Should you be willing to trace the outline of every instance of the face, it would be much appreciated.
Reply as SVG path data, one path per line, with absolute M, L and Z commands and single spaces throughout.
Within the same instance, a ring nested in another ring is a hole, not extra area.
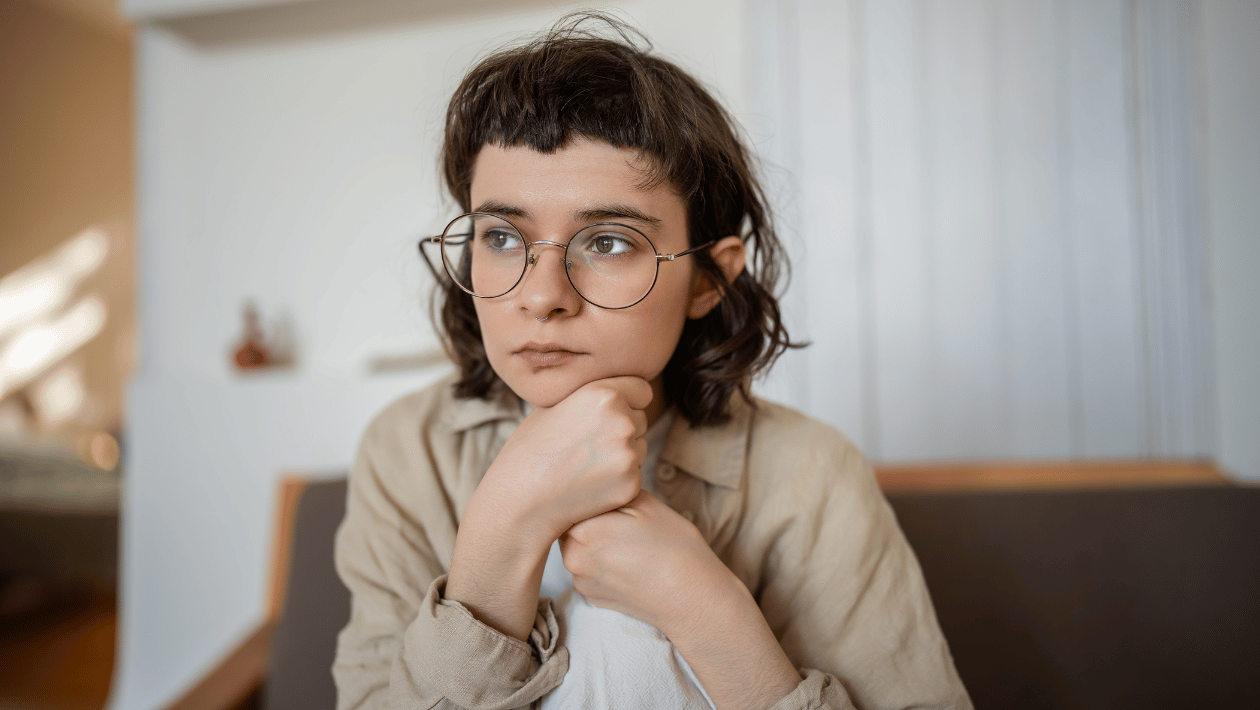
M 656 284 L 644 300 L 623 310 L 607 310 L 586 302 L 574 289 L 565 273 L 562 248 L 540 245 L 529 250 L 537 259 L 517 286 L 501 297 L 473 299 L 491 367 L 518 395 L 535 406 L 552 407 L 584 384 L 611 376 L 634 375 L 650 381 L 656 394 L 652 409 L 663 409 L 660 375 L 678 343 L 697 281 L 691 257 L 661 263 Z M 543 154 L 525 147 L 484 146 L 478 157 L 471 186 L 472 210 L 499 214 L 517 226 L 526 239 L 567 243 L 575 233 L 594 222 L 615 222 L 631 226 L 646 235 L 661 254 L 687 250 L 686 205 L 668 186 L 640 189 L 645 167 L 635 152 L 580 138 L 554 154 Z

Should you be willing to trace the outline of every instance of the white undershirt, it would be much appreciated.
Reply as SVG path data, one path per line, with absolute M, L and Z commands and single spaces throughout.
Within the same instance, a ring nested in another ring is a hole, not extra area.
M 558 543 L 553 543 L 548 556 L 540 589 L 540 596 L 551 597 L 563 644 L 570 651 L 569 668 L 560 686 L 541 698 L 541 707 L 545 710 L 588 708 L 637 707 L 665 710 L 713 710 L 714 706 L 687 663 L 661 631 L 642 621 L 619 612 L 594 606 L 573 588 L 572 576 L 564 566 Z M 673 412 L 666 412 L 645 434 L 648 450 L 643 469 L 643 488 L 656 496 L 655 472 L 674 417 Z

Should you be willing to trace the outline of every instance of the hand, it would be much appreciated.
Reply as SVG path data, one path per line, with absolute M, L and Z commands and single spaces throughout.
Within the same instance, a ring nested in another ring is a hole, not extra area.
M 496 514 L 519 534 L 523 533 L 547 547 L 573 524 L 624 505 L 635 497 L 641 486 L 640 470 L 646 455 L 646 409 L 653 397 L 651 386 L 643 378 L 628 376 L 603 379 L 588 383 L 551 408 L 535 408 L 512 435 L 487 472 L 476 493 L 476 504 L 498 509 Z
M 480 621 L 523 641 L 532 627 L 539 585 L 550 545 L 574 523 L 619 507 L 634 498 L 641 485 L 640 469 L 646 454 L 646 416 L 643 410 L 652 400 L 652 388 L 645 380 L 635 377 L 615 377 L 588 383 L 551 408 L 536 408 L 509 438 L 469 501 L 460 522 L 444 597 L 464 604 Z
M 694 525 L 647 492 L 641 491 L 635 499 L 623 507 L 574 525 L 559 541 L 566 566 L 574 576 L 575 588 L 597 606 L 614 609 L 647 622 L 662 631 L 684 657 L 719 710 L 752 710 L 769 707 L 793 690 L 801 679 L 767 624 L 750 592 L 713 552 Z
M 574 576 L 574 585 L 593 605 L 617 610 L 653 625 L 673 640 L 705 625 L 704 616 L 714 608 L 714 602 L 748 594 L 741 581 L 731 573 L 711 549 L 693 524 L 645 490 L 624 506 L 576 524 L 559 541 L 565 565 Z

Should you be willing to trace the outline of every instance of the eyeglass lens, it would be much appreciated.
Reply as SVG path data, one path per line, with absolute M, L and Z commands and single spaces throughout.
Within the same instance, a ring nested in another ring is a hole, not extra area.
M 582 229 L 571 239 L 566 252 L 566 269 L 570 282 L 581 296 L 595 305 L 607 308 L 624 308 L 641 300 L 653 286 L 657 271 L 656 251 L 646 237 L 631 228 L 613 224 L 597 224 Z M 522 234 L 507 220 L 492 215 L 474 214 L 459 217 L 446 230 L 443 241 L 443 259 L 447 272 L 466 290 L 480 297 L 501 297 L 513 289 L 525 274 L 532 253 L 536 260 L 541 258 L 543 249 L 558 249 L 547 245 L 528 246 Z

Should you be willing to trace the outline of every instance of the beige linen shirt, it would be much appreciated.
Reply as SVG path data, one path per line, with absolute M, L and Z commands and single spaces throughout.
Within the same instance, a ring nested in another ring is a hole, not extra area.
M 971 708 L 933 610 L 919 566 L 860 451 L 838 431 L 786 407 L 759 400 L 752 405 L 736 397 L 728 424 L 695 428 L 677 416 L 655 473 L 661 499 L 695 524 L 716 554 L 748 586 L 788 657 L 801 671 L 803 679 L 773 710 L 816 708 Z M 542 598 L 528 643 L 504 635 L 475 619 L 462 604 L 442 598 L 461 514 L 480 480 L 524 415 L 520 400 L 503 386 L 488 400 L 454 398 L 449 377 L 390 405 L 367 427 L 350 477 L 347 511 L 336 537 L 335 566 L 352 595 L 351 619 L 339 637 L 333 671 L 338 690 L 338 708 L 467 708 L 471 710 L 525 708 L 562 682 L 569 656 L 549 600 Z

